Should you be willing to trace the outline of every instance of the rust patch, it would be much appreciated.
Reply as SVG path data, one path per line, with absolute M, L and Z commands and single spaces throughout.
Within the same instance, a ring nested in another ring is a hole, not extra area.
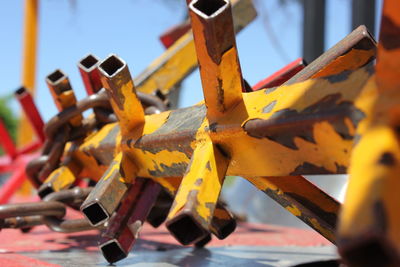
M 353 139 L 353 147 L 357 145 L 361 139 L 362 136 L 358 134 L 356 134 Z
M 217 65 L 220 65 L 224 53 L 233 47 L 232 42 L 232 38 L 227 37 L 226 31 L 227 31 L 226 27 L 218 27 L 220 28 L 213 27 L 209 27 L 208 23 L 205 20 L 201 19 L 200 22 L 202 25 L 203 31 L 203 35 L 205 38 L 205 46 L 207 50 L 207 54 L 212 61 Z M 218 17 L 220 25 L 232 25 L 232 17 L 227 15 L 223 16 Z
M 125 171 L 123 165 L 124 164 L 120 164 L 120 165 L 118 169 L 120 176 L 125 179 L 126 177 Z
M 214 122 L 216 123 L 213 123 L 208 126 L 207 125 L 206 131 L 217 132 L 217 129 L 218 123 Z
M 108 133 L 100 142 L 99 145 L 102 146 L 110 146 L 115 147 L 115 140 L 116 140 L 119 133 L 121 129 L 120 130 L 119 124 L 115 124 L 115 125 Z
M 262 113 L 267 113 L 271 112 L 275 105 L 276 105 L 277 101 L 278 100 L 275 100 L 269 103 L 269 104 L 264 107 Z
M 335 162 L 336 169 L 336 173 L 339 174 L 346 174 L 347 172 L 347 167 L 339 164 Z
M 206 204 L 205 202 L 205 206 L 208 210 L 209 208 L 209 213 L 210 215 L 205 218 L 205 222 L 207 222 L 206 224 L 208 225 L 208 222 L 212 222 L 211 221 L 215 210 L 216 204 L 217 203 L 211 202 L 207 202 Z
M 166 121 L 162 126 L 152 133 L 147 135 L 144 135 L 137 140 L 133 147 L 155 154 L 163 150 L 171 151 L 178 151 L 184 153 L 189 158 L 193 155 L 193 150 L 190 145 L 193 140 L 205 117 L 206 113 L 206 107 L 203 105 L 197 105 L 192 107 L 171 111 Z
M 218 88 L 216 88 L 217 90 L 218 104 L 217 108 L 220 112 L 224 112 L 226 108 L 225 109 L 224 100 L 224 92 L 223 83 L 222 79 L 219 78 L 217 79 L 218 83 Z
M 208 228 L 208 222 L 209 222 L 211 218 L 210 217 L 204 218 L 199 215 L 197 211 L 197 207 L 201 206 L 198 200 L 198 195 L 199 191 L 197 190 L 191 190 L 188 195 L 187 200 L 187 202 L 185 206 L 185 210 L 189 211 L 193 219 L 197 222 L 198 226 L 201 226 L 206 232 Z M 208 209 L 210 209 L 209 203 L 205 204 Z M 211 217 L 213 214 L 213 210 L 209 210 L 211 211 Z
M 267 189 L 263 191 L 270 197 L 286 209 L 293 207 L 300 209 L 301 213 L 299 216 L 295 216 L 297 217 L 316 231 L 320 231 L 314 228 L 313 224 L 311 223 L 310 219 L 317 219 L 321 226 L 327 230 L 333 232 L 335 228 L 337 217 L 335 213 L 326 212 L 321 209 L 316 205 L 310 201 L 300 196 L 293 193 L 284 193 L 284 195 L 279 194 L 279 189 L 275 190 Z
M 185 207 L 186 208 L 191 209 L 189 210 L 195 209 L 194 207 L 198 206 L 198 199 L 197 201 L 198 190 L 192 190 L 188 193 L 187 200 Z
M 93 145 L 89 146 L 89 147 L 84 149 L 83 152 L 90 157 L 93 157 L 99 166 L 100 165 L 106 166 L 108 165 L 113 161 L 114 157 L 114 152 L 117 145 L 116 142 L 117 137 L 120 131 L 120 127 L 117 123 L 99 143 L 97 146 Z
M 301 209 L 306 209 L 313 217 L 317 217 L 321 219 L 328 224 L 331 228 L 333 231 L 336 227 L 337 219 L 337 214 L 332 212 L 328 212 L 322 209 L 321 208 L 320 206 L 306 198 L 300 195 L 293 193 L 286 193 L 288 196 L 297 202 L 303 207 L 305 207 Z
M 194 184 L 197 186 L 200 186 L 203 182 L 203 178 L 198 178 L 195 182 Z
M 387 50 L 392 50 L 396 49 L 400 47 L 400 27 L 394 23 L 390 17 L 383 15 L 382 18 L 381 25 L 380 40 L 380 44 Z
M 265 190 L 264 191 L 265 195 L 266 194 L 276 202 L 280 204 L 281 206 L 285 208 L 285 209 L 289 207 L 293 207 L 293 203 L 291 203 L 288 199 L 284 197 L 283 198 L 281 194 L 279 194 L 280 189 L 275 190 L 269 189 L 269 188 Z
M 265 94 L 267 94 L 271 93 L 277 89 L 279 87 L 271 87 L 273 88 L 269 88 L 265 89 Z
M 210 172 L 211 170 L 211 165 L 209 160 L 206 165 L 206 167 Z
M 284 109 L 274 112 L 269 119 L 265 120 L 259 119 L 248 120 L 243 127 L 250 136 L 258 138 L 267 138 L 289 148 L 296 150 L 298 149 L 294 141 L 295 136 L 301 138 L 309 142 L 314 143 L 313 129 L 315 122 L 327 121 L 333 126 L 335 130 L 343 139 L 352 140 L 353 138 L 345 122 L 345 118 L 349 118 L 355 128 L 358 124 L 366 115 L 358 109 L 349 101 L 340 101 L 342 95 L 338 93 L 336 94 L 328 95 L 300 112 L 292 109 Z
M 396 162 L 396 160 L 393 154 L 389 152 L 385 152 L 381 157 L 378 162 L 379 164 L 384 165 L 390 167 L 390 166 L 394 166 Z
M 348 79 L 350 74 L 354 72 L 351 70 L 345 70 L 338 74 L 328 76 L 324 77 L 327 80 L 331 83 L 335 83 L 342 82 Z
M 201 206 L 200 205 L 198 201 L 198 195 L 199 191 L 197 190 L 191 190 L 188 195 L 187 200 L 187 202 L 185 206 L 192 216 L 192 217 L 197 223 L 197 225 L 202 227 L 204 231 L 205 230 L 206 230 L 207 223 L 206 223 L 205 219 L 200 216 L 197 212 L 197 207 Z
M 385 207 L 382 201 L 376 201 L 373 206 L 374 222 L 375 230 L 380 231 L 378 232 L 386 233 L 388 228 L 388 223 L 387 214 L 385 208 Z
M 313 164 L 308 162 L 304 162 L 303 164 L 296 167 L 294 171 L 289 174 L 292 175 L 296 175 L 315 174 L 335 174 L 335 173 L 328 170 L 323 167 L 317 166 Z
M 116 90 L 118 91 L 113 91 L 111 94 L 111 98 L 113 99 L 115 104 L 117 105 L 120 110 L 124 110 L 123 103 L 125 103 L 125 97 L 123 93 L 122 92 L 122 88 L 120 87 Z M 108 93 L 108 90 L 107 91 Z M 110 96 L 110 93 L 109 94 Z
M 170 166 L 166 165 L 162 163 L 159 166 L 155 164 L 155 170 L 149 170 L 150 175 L 157 177 L 182 177 L 186 170 L 188 165 L 184 162 L 179 162 L 181 163 L 174 163 Z

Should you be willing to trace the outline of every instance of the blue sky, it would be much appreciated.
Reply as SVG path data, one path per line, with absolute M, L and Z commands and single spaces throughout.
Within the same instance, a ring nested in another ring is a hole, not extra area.
M 159 41 L 158 36 L 169 27 L 181 21 L 184 15 L 184 1 L 142 0 L 123 0 L 115 1 L 93 0 L 40 0 L 40 13 L 37 80 L 36 84 L 37 92 L 36 97 L 40 112 L 46 120 L 55 115 L 56 110 L 44 81 L 46 75 L 58 68 L 67 73 L 78 98 L 84 98 L 85 92 L 76 65 L 77 61 L 85 55 L 92 53 L 103 59 L 110 53 L 116 53 L 127 61 L 133 76 L 137 75 L 152 61 L 165 50 Z M 287 6 L 281 7 L 276 0 L 253 0 L 258 10 L 259 17 L 238 35 L 237 42 L 244 77 L 251 85 L 271 74 L 291 61 L 301 56 L 301 30 L 302 18 L 301 5 L 291 0 Z M 2 3 L 0 10 L 0 31 L 2 38 L 0 45 L 2 64 L 0 64 L 0 95 L 11 93 L 20 85 L 22 54 L 22 38 L 23 0 L 10 0 Z M 326 48 L 329 48 L 350 32 L 350 0 L 327 0 Z M 201 100 L 202 96 L 199 74 L 196 70 L 184 83 L 180 104 L 182 106 L 189 106 Z M 280 53 L 271 38 L 271 30 L 279 39 Z M 377 0 L 378 12 L 380 13 L 381 0 Z M 14 102 L 11 107 L 18 112 L 18 107 Z

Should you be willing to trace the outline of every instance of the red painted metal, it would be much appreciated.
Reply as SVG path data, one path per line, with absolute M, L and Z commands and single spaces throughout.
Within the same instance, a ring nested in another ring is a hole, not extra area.
M 4 169 L 4 172 L 8 171 L 13 173 L 7 180 L 0 188 L 0 204 L 4 204 L 8 203 L 11 198 L 14 194 L 21 186 L 26 179 L 25 168 L 29 161 L 38 156 L 38 154 L 31 154 L 27 155 L 22 155 L 18 156 L 15 160 L 10 163 L 8 169 Z M 0 166 L 0 173 L 2 173 L 1 164 Z
M 12 163 L 12 160 L 7 156 L 3 156 L 1 157 L 0 158 L 0 174 L 3 173 L 5 173 L 9 171 Z
M 297 59 L 286 66 L 265 79 L 259 82 L 255 85 L 252 87 L 253 91 L 256 91 L 265 88 L 269 88 L 279 86 L 281 85 L 288 80 L 297 73 L 303 69 L 306 65 L 305 61 L 301 58 Z
M 10 135 L 1 118 L 0 119 L 0 143 L 3 148 L 5 152 L 10 158 L 14 159 L 17 155 L 17 149 Z
M 100 63 L 99 59 L 94 55 L 90 54 L 85 57 L 79 61 L 78 66 L 79 71 L 81 75 L 84 85 L 86 91 L 88 95 L 91 95 L 98 92 L 102 87 L 100 76 L 99 72 L 97 68 L 99 61 Z
M 23 148 L 18 149 L 18 155 L 21 155 L 28 154 L 37 150 L 42 146 L 42 142 L 40 141 L 35 141 L 27 145 L 22 147 Z
M 25 174 L 25 170 L 24 168 L 26 163 L 21 162 L 21 163 L 17 165 L 13 173 L 9 179 L 0 187 L 0 204 L 6 204 L 12 196 L 20 187 L 26 178 Z
M 39 140 L 43 143 L 45 139 L 44 130 L 43 132 L 44 127 L 44 123 L 40 114 L 35 104 L 31 95 L 28 90 L 25 89 L 27 88 L 22 87 L 15 91 L 15 95 L 20 104 L 24 111 Z
M 234 246 L 321 246 L 330 245 L 332 244 L 316 232 L 309 230 L 262 224 L 244 223 L 240 222 L 237 229 L 234 233 L 224 240 L 219 240 L 215 238 L 207 245 L 209 247 Z M 63 250 L 67 251 L 72 248 L 76 248 L 88 251 L 98 251 L 99 232 L 95 230 L 69 234 L 53 232 L 49 230 L 46 226 L 38 226 L 33 229 L 31 235 L 27 235 L 16 229 L 7 229 L 1 231 L 2 240 L 1 249 L 16 253 L 20 252 L 47 251 Z M 150 241 L 155 244 L 159 243 L 178 247 L 182 247 L 168 232 L 163 224 L 157 230 L 144 223 L 139 239 Z M 79 212 L 72 210 L 68 210 L 67 215 L 70 219 L 80 217 Z M 80 236 L 84 236 L 86 241 L 82 243 L 78 243 L 73 239 Z M 145 247 L 149 250 L 153 247 Z
M 11 175 L 4 184 L 0 187 L 0 204 L 8 203 L 10 199 L 21 186 L 26 179 L 25 170 L 27 163 L 32 159 L 39 155 L 32 153 L 41 147 L 45 139 L 43 128 L 44 128 L 44 124 L 30 93 L 25 88 L 21 87 L 15 93 L 16 98 L 20 103 L 37 136 L 37 140 L 21 148 L 17 149 L 8 131 L 0 118 L 0 143 L 6 152 L 7 156 L 0 157 L 0 173 L 11 173 Z
M 184 23 L 177 25 L 174 26 L 165 31 L 159 38 L 162 43 L 167 50 L 170 46 L 171 46 L 181 37 L 191 29 L 191 26 L 189 21 L 185 21 Z
M 9 254 L 0 254 L 0 266 L 24 267 L 28 266 L 31 267 L 61 267 L 61 265 L 53 264 L 29 257 L 19 254 L 7 253 Z

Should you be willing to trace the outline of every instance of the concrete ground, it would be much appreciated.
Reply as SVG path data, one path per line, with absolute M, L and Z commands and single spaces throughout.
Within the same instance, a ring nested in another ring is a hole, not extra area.
M 234 234 L 223 240 L 213 240 L 206 248 L 198 249 L 191 247 L 182 247 L 170 236 L 164 227 L 153 229 L 149 226 L 145 226 L 133 250 L 127 258 L 115 264 L 117 266 L 293 266 L 303 263 L 337 258 L 336 250 L 329 242 L 314 232 L 309 230 L 261 224 L 240 223 Z M 97 230 L 71 234 L 53 233 L 43 226 L 34 228 L 29 234 L 24 234 L 17 230 L 1 230 L 0 235 L 0 266 L 104 266 L 108 265 L 97 248 L 99 237 Z

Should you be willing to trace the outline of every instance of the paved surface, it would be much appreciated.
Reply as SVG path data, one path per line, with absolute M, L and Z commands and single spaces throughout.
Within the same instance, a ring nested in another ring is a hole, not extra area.
M 335 249 L 327 246 L 321 247 L 272 247 L 258 246 L 254 247 L 246 246 L 228 246 L 226 247 L 213 247 L 201 249 L 187 248 L 181 248 L 164 251 L 156 251 L 144 249 L 137 250 L 131 253 L 128 258 L 116 263 L 116 266 L 161 266 L 165 267 L 170 266 L 207 266 L 211 267 L 224 266 L 293 266 L 302 263 L 336 258 Z M 25 264 L 32 259 L 37 259 L 45 263 L 45 267 L 49 263 L 64 266 L 107 266 L 107 263 L 98 252 L 94 251 L 91 252 L 79 250 L 73 250 L 66 252 L 48 252 L 22 253 L 23 256 L 28 258 L 23 260 Z M 27 266 L 23 264 L 20 266 Z
M 335 249 L 329 242 L 314 232 L 307 230 L 269 225 L 241 223 L 234 234 L 224 240 L 213 240 L 205 249 L 195 249 L 191 247 L 182 247 L 170 236 L 164 227 L 153 229 L 149 226 L 145 226 L 140 237 L 129 257 L 117 263 L 117 266 L 248 266 L 293 266 L 297 264 L 314 261 L 333 259 L 337 257 Z M 0 266 L 107 266 L 108 264 L 103 258 L 97 247 L 99 236 L 97 231 L 89 231 L 71 234 L 52 233 L 45 226 L 34 228 L 29 234 L 23 234 L 18 230 L 4 230 L 0 232 Z

